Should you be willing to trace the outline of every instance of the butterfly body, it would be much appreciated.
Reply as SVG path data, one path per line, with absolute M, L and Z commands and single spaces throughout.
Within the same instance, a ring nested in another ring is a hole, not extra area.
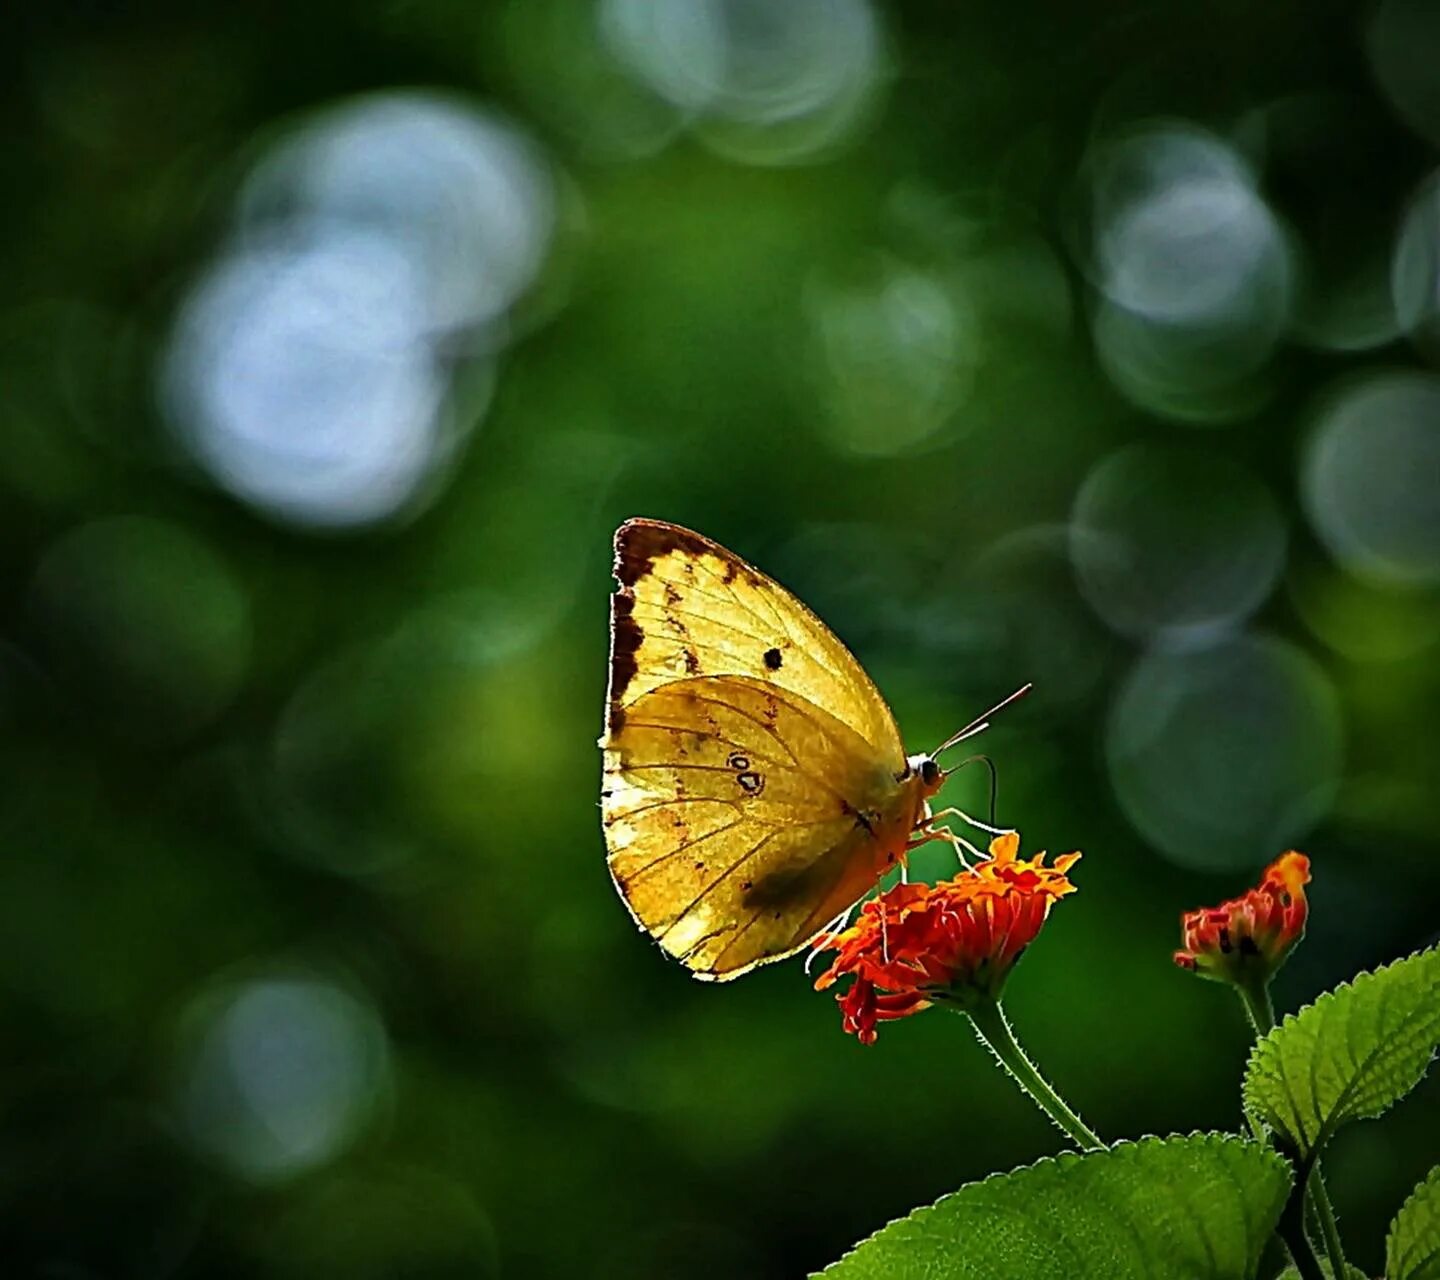
M 859 664 L 815 615 L 772 580 L 707 538 L 664 522 L 631 519 L 617 531 L 610 684 L 607 700 L 602 811 L 612 878 L 638 924 L 699 977 L 723 980 L 798 951 L 899 861 L 930 816 L 928 801 L 943 777 L 930 757 L 906 757 L 889 709 Z

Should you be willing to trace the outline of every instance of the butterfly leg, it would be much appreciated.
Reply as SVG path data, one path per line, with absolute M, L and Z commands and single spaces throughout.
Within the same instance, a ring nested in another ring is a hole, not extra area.
M 808 975 L 817 956 L 825 949 L 830 939 L 847 925 L 851 913 L 858 904 L 852 904 L 839 913 L 814 939 L 804 964 L 804 972 Z
M 945 817 L 957 817 L 974 828 L 994 836 L 1007 835 L 1013 832 L 1013 828 L 999 828 L 977 820 L 959 808 L 951 806 L 936 812 L 931 817 L 932 821 Z
M 947 827 L 925 827 L 917 829 L 918 833 L 907 844 L 906 848 L 908 852 L 934 840 L 940 840 L 949 843 L 963 869 L 970 869 L 971 864 L 965 853 L 973 855 L 976 860 L 982 860 L 985 856 L 972 844 Z

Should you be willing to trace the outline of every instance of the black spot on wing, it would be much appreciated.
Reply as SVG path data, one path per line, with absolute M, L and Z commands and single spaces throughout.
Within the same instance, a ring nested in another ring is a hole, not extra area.
M 780 669 L 783 661 L 781 651 L 777 648 L 769 648 L 764 654 L 764 663 L 767 669 L 772 671 Z

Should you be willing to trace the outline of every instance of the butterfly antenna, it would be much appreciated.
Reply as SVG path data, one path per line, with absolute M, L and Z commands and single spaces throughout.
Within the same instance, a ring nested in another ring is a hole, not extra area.
M 931 753 L 932 758 L 937 757 L 946 750 L 969 738 L 977 735 L 989 727 L 989 718 L 1027 694 L 1033 687 L 1033 683 L 1028 683 L 1012 693 L 950 737 Z
M 998 791 L 998 773 L 993 760 L 985 754 L 978 754 L 968 757 L 943 773 L 946 778 L 968 766 L 977 763 L 983 763 L 986 767 L 990 778 L 989 794 L 988 821 L 993 827 L 996 822 Z

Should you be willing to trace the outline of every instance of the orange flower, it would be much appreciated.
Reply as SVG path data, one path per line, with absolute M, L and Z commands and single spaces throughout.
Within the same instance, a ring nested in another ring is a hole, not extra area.
M 1304 934 L 1308 911 L 1304 886 L 1310 879 L 1308 857 L 1291 850 L 1278 857 L 1266 870 L 1259 886 L 1214 908 L 1201 908 L 1181 915 L 1184 947 L 1174 953 L 1175 963 L 1204 977 L 1239 984 L 1257 979 L 1262 981 L 1278 969 Z
M 837 950 L 836 959 L 815 984 L 817 990 L 828 988 L 847 973 L 856 979 L 847 991 L 837 995 L 845 1031 L 856 1034 L 863 1044 L 874 1043 L 877 1023 L 918 1013 L 939 1000 L 967 1007 L 997 996 L 1020 954 L 1039 932 L 1053 902 L 1075 890 L 1064 873 L 1081 857 L 1077 851 L 1057 858 L 1053 867 L 1044 866 L 1044 852 L 1028 860 L 1018 858 L 1019 836 L 1011 832 L 992 841 L 990 858 L 950 880 L 933 885 L 903 884 L 865 904 L 850 928 L 817 939 L 816 950 Z

